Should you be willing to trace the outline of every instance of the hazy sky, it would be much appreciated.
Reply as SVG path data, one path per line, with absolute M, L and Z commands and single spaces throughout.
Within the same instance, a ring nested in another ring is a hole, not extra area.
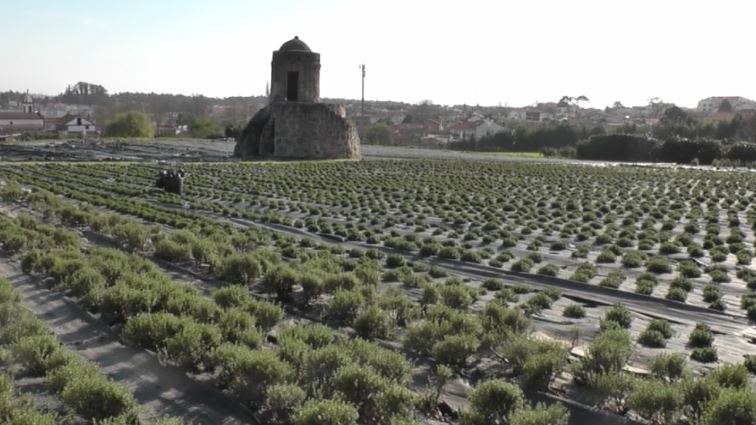
M 417 102 L 428 98 L 435 103 L 524 106 L 539 101 L 556 101 L 563 95 L 590 97 L 592 106 L 602 107 L 618 100 L 626 104 L 646 104 L 651 97 L 693 107 L 700 98 L 716 95 L 739 95 L 756 99 L 756 57 L 754 53 L 756 4 L 753 0 L 602 0 L 398 1 L 196 0 L 1 0 L 3 53 L 0 57 L 0 90 L 27 90 L 54 95 L 78 80 L 101 84 L 111 92 L 132 91 L 198 94 L 211 96 L 262 95 L 270 75 L 271 52 L 296 34 L 321 56 L 321 97 L 360 98 L 360 63 L 367 64 L 366 99 Z

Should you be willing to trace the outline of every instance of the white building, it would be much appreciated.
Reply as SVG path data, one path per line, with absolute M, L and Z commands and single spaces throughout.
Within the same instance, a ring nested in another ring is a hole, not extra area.
M 0 132 L 7 133 L 17 133 L 35 131 L 41 131 L 44 127 L 44 119 L 36 110 L 33 99 L 27 92 L 23 102 L 17 105 L 19 110 L 15 111 L 0 112 Z
M 719 112 L 722 105 L 726 100 L 730 105 L 732 110 L 722 111 L 721 112 L 738 112 L 748 110 L 756 110 L 756 102 L 747 98 L 736 96 L 719 96 L 717 97 L 709 97 L 698 102 L 697 111 L 703 113 L 707 114 Z
M 491 136 L 498 133 L 502 132 L 507 129 L 491 120 L 488 119 L 478 123 L 474 130 L 474 134 L 477 141 L 484 137 Z
M 55 119 L 55 130 L 66 135 L 95 135 L 97 132 L 96 124 L 92 121 L 77 115 L 66 114 L 65 116 Z
M 39 131 L 44 128 L 44 120 L 42 116 L 36 113 L 18 112 L 0 112 L 0 132 L 11 133 L 20 132 Z

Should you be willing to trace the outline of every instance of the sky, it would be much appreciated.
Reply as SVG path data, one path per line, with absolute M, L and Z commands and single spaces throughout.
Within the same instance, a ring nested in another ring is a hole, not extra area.
M 213 0 L 38 0 L 32 1 L 0 0 L 3 17 L 0 39 L 4 40 L 0 64 L 0 90 L 30 91 L 34 93 L 57 94 L 78 80 L 102 85 L 112 93 L 130 91 L 204 95 L 216 97 L 262 95 L 270 78 L 271 53 L 296 34 L 321 56 L 321 98 L 360 98 L 360 64 L 366 64 L 365 97 L 369 100 L 390 100 L 416 103 L 521 106 L 584 95 L 590 99 L 590 106 L 602 108 L 619 101 L 626 105 L 646 105 L 651 97 L 689 107 L 708 96 L 743 96 L 756 100 L 753 18 L 756 14 L 754 0 L 498 0 L 433 1 L 417 0 Z

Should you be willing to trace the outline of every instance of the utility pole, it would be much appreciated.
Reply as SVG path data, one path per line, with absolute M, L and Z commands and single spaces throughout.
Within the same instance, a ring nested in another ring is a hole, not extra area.
M 364 118 L 365 113 L 364 106 L 364 97 L 365 77 L 365 64 L 361 64 L 360 66 L 361 72 L 362 82 L 362 86 L 361 107 L 361 114 Z

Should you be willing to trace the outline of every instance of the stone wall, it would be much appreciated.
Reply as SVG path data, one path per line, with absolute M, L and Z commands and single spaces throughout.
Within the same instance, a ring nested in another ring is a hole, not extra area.
M 268 125 L 273 125 L 274 158 L 309 159 L 359 159 L 361 155 L 359 138 L 355 126 L 341 115 L 343 108 L 333 105 L 314 103 L 284 102 L 276 102 L 271 105 L 271 119 Z
M 309 52 L 293 52 L 289 51 L 283 52 L 276 51 L 273 55 L 271 77 L 271 98 L 273 102 L 286 100 L 288 72 L 295 71 L 299 73 L 298 86 L 298 102 L 319 102 L 320 58 L 320 54 Z

